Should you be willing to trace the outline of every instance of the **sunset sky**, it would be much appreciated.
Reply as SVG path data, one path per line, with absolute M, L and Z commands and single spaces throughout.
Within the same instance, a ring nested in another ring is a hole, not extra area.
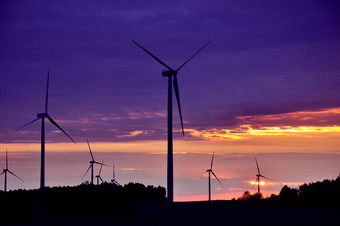
M 165 69 L 130 40 L 135 40 L 170 66 L 176 68 L 207 42 L 212 42 L 181 70 L 178 76 L 185 135 L 181 135 L 178 109 L 174 104 L 174 189 L 175 201 L 208 199 L 208 174 L 201 174 L 210 167 L 211 155 L 215 152 L 214 171 L 224 185 L 212 180 L 212 199 L 229 199 L 241 196 L 244 191 L 255 192 L 257 188 L 250 183 L 256 179 L 256 157 L 263 175 L 272 179 L 262 186 L 264 195 L 277 194 L 283 185 L 296 186 L 306 182 L 337 178 L 340 171 L 340 2 L 335 0 L 233 1 L 173 1 L 169 2 L 149 1 L 0 1 L 0 169 L 5 168 L 5 150 L 9 151 L 9 169 L 22 178 L 24 183 L 9 175 L 8 189 L 39 188 L 40 164 L 40 121 L 15 132 L 19 127 L 36 118 L 36 114 L 44 111 L 47 73 L 50 69 L 49 114 L 78 143 L 75 144 L 48 122 L 46 126 L 46 186 L 76 185 L 83 182 L 81 178 L 87 169 L 90 158 L 85 138 L 90 140 L 95 159 L 116 167 L 116 178 L 119 183 L 137 182 L 166 187 L 167 81 L 160 73 Z M 112 169 L 103 167 L 103 180 L 112 180 Z M 3 190 L 3 176 L 0 176 L 0 189 Z

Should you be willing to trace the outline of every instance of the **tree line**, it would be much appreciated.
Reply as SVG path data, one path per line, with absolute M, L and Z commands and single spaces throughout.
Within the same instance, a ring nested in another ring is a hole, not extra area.
M 277 195 L 272 194 L 269 198 L 263 198 L 262 193 L 258 194 L 256 193 L 252 195 L 249 191 L 244 192 L 242 196 L 237 199 L 233 199 L 234 202 L 238 202 L 257 203 L 278 205 L 300 207 L 308 207 L 326 209 L 340 209 L 340 174 L 336 179 L 328 180 L 328 179 L 318 182 L 306 183 L 302 185 L 297 188 L 292 188 L 287 185 L 283 186 L 279 194 Z
M 37 214 L 47 215 L 84 216 L 100 217 L 110 220 L 119 220 L 130 219 L 134 217 L 135 210 L 137 202 L 164 202 L 166 199 L 166 192 L 165 188 L 160 186 L 156 187 L 151 185 L 146 186 L 142 184 L 132 182 L 123 186 L 115 184 L 103 183 L 99 185 L 95 185 L 86 183 L 72 187 L 46 187 L 42 189 L 28 190 L 18 190 L 6 192 L 0 192 L 0 212 L 2 216 L 0 222 L 28 222 L 33 221 Z

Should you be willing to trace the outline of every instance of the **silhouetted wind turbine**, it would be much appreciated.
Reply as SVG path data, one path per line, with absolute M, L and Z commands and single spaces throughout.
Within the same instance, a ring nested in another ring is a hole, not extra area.
M 215 174 L 212 169 L 213 166 L 214 154 L 213 152 L 211 163 L 210 169 L 208 169 L 203 173 L 208 172 L 209 178 L 208 176 L 209 180 L 208 184 L 209 190 L 209 201 L 211 201 L 211 174 L 213 174 L 213 175 L 221 185 L 222 185 L 222 184 Z
M 7 148 L 6 150 L 6 167 L 0 175 L 5 174 L 4 190 L 6 193 L 7 189 L 7 173 L 9 173 L 16 177 L 22 181 L 23 181 L 23 180 L 8 169 L 8 157 Z
M 113 180 L 112 178 L 111 183 L 115 184 L 120 185 L 115 179 L 115 167 L 113 163 Z
M 93 160 L 89 161 L 90 165 L 86 172 L 85 173 L 82 178 L 82 180 L 90 169 L 91 169 L 91 184 L 93 184 L 93 176 L 94 178 L 93 172 L 94 168 L 94 164 L 98 164 L 102 166 L 102 165 L 109 166 L 99 162 L 96 162 L 94 159 L 91 149 L 88 139 L 87 140 L 87 141 L 91 157 L 91 159 Z
M 96 175 L 97 181 L 97 185 L 99 185 L 99 180 L 101 180 L 102 184 L 104 182 L 100 175 L 101 175 L 102 168 L 104 160 L 102 160 L 101 166 L 99 172 L 99 173 L 100 174 Z
M 60 130 L 71 140 L 75 143 L 76 143 L 57 123 L 49 116 L 48 111 L 48 99 L 49 79 L 49 72 L 48 70 L 47 82 L 46 97 L 45 108 L 45 112 L 43 113 L 39 113 L 37 114 L 37 118 L 30 122 L 17 129 L 18 130 L 40 119 L 42 120 L 41 133 L 41 169 L 40 184 L 40 188 L 44 188 L 45 186 L 45 118 L 46 118 L 54 125 Z
M 173 202 L 173 146 L 172 125 L 173 121 L 172 112 L 172 82 L 173 84 L 175 93 L 177 101 L 182 131 L 184 137 L 184 130 L 182 116 L 180 101 L 179 90 L 177 78 L 177 75 L 180 69 L 192 59 L 196 55 L 211 42 L 208 42 L 178 68 L 175 70 L 170 67 L 147 50 L 139 44 L 133 40 L 132 41 L 146 52 L 157 61 L 169 70 L 162 71 L 162 77 L 168 77 L 168 160 L 167 167 L 168 165 L 167 172 L 167 189 L 168 195 L 167 193 L 168 202 Z M 172 77 L 174 77 L 173 83 L 172 81 Z
M 267 178 L 265 179 L 272 180 L 268 178 L 262 175 L 261 175 L 257 160 L 255 157 L 255 159 L 258 172 L 257 176 L 256 174 L 257 180 L 256 178 L 255 185 L 257 181 L 258 183 L 258 194 L 260 194 L 260 177 Z

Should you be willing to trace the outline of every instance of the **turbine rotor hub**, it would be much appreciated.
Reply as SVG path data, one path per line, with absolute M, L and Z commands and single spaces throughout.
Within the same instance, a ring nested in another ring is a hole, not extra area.
M 178 72 L 173 70 L 166 70 L 162 71 L 162 76 L 165 77 L 173 76 L 177 75 Z

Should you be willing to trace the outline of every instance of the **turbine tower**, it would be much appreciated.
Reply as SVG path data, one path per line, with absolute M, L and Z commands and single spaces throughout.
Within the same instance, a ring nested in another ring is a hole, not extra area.
M 255 159 L 258 172 L 257 176 L 256 174 L 257 180 L 256 178 L 255 185 L 257 181 L 258 183 L 258 196 L 260 193 L 260 177 L 267 178 L 265 179 L 272 180 L 268 178 L 262 175 L 261 175 L 257 160 L 255 157 Z
M 113 163 L 113 179 L 111 181 L 112 184 L 120 185 L 115 179 L 115 167 Z
M 87 142 L 89 149 L 91 157 L 91 159 L 93 160 L 89 161 L 90 165 L 86 172 L 85 173 L 82 178 L 82 180 L 90 169 L 91 169 L 91 184 L 93 184 L 93 180 L 94 176 L 93 172 L 94 170 L 94 164 L 98 164 L 102 166 L 102 165 L 109 166 L 99 162 L 97 162 L 95 160 L 92 153 L 90 145 L 88 140 L 87 138 Z
M 22 181 L 23 181 L 23 180 L 8 169 L 8 157 L 7 148 L 6 151 L 6 167 L 0 175 L 5 174 L 4 177 L 5 177 L 4 188 L 5 193 L 7 190 L 7 173 L 9 173 L 16 177 Z
M 167 193 L 168 202 L 173 202 L 173 134 L 172 127 L 173 127 L 172 104 L 172 85 L 174 88 L 175 94 L 177 101 L 182 131 L 184 137 L 184 130 L 182 116 L 180 101 L 179 90 L 177 78 L 177 75 L 180 69 L 192 59 L 196 55 L 211 42 L 208 42 L 178 68 L 175 70 L 170 67 L 147 50 L 139 44 L 133 40 L 132 41 L 157 61 L 169 70 L 162 71 L 162 77 L 168 77 L 168 146 L 167 169 Z
M 213 174 L 213 175 L 221 185 L 222 185 L 222 184 L 215 174 L 212 169 L 213 166 L 214 154 L 213 152 L 211 163 L 210 169 L 208 169 L 203 173 L 208 172 L 208 176 L 209 174 L 208 178 L 210 179 L 208 179 L 209 183 L 208 181 L 209 197 L 209 201 L 211 201 L 211 174 Z
M 99 185 L 99 180 L 101 180 L 102 184 L 104 182 L 100 175 L 101 175 L 102 168 L 104 160 L 102 160 L 101 166 L 99 172 L 99 173 L 100 174 L 96 175 L 97 181 L 97 185 Z
M 37 114 L 37 118 L 30 122 L 17 129 L 18 130 L 40 119 L 41 119 L 42 124 L 41 125 L 41 168 L 40 183 L 40 187 L 41 189 L 45 187 L 45 118 L 46 118 L 54 125 L 66 135 L 69 139 L 75 143 L 76 143 L 48 114 L 48 99 L 49 79 L 49 72 L 48 70 L 47 83 L 46 95 L 45 108 L 45 112 L 43 113 L 39 113 Z

